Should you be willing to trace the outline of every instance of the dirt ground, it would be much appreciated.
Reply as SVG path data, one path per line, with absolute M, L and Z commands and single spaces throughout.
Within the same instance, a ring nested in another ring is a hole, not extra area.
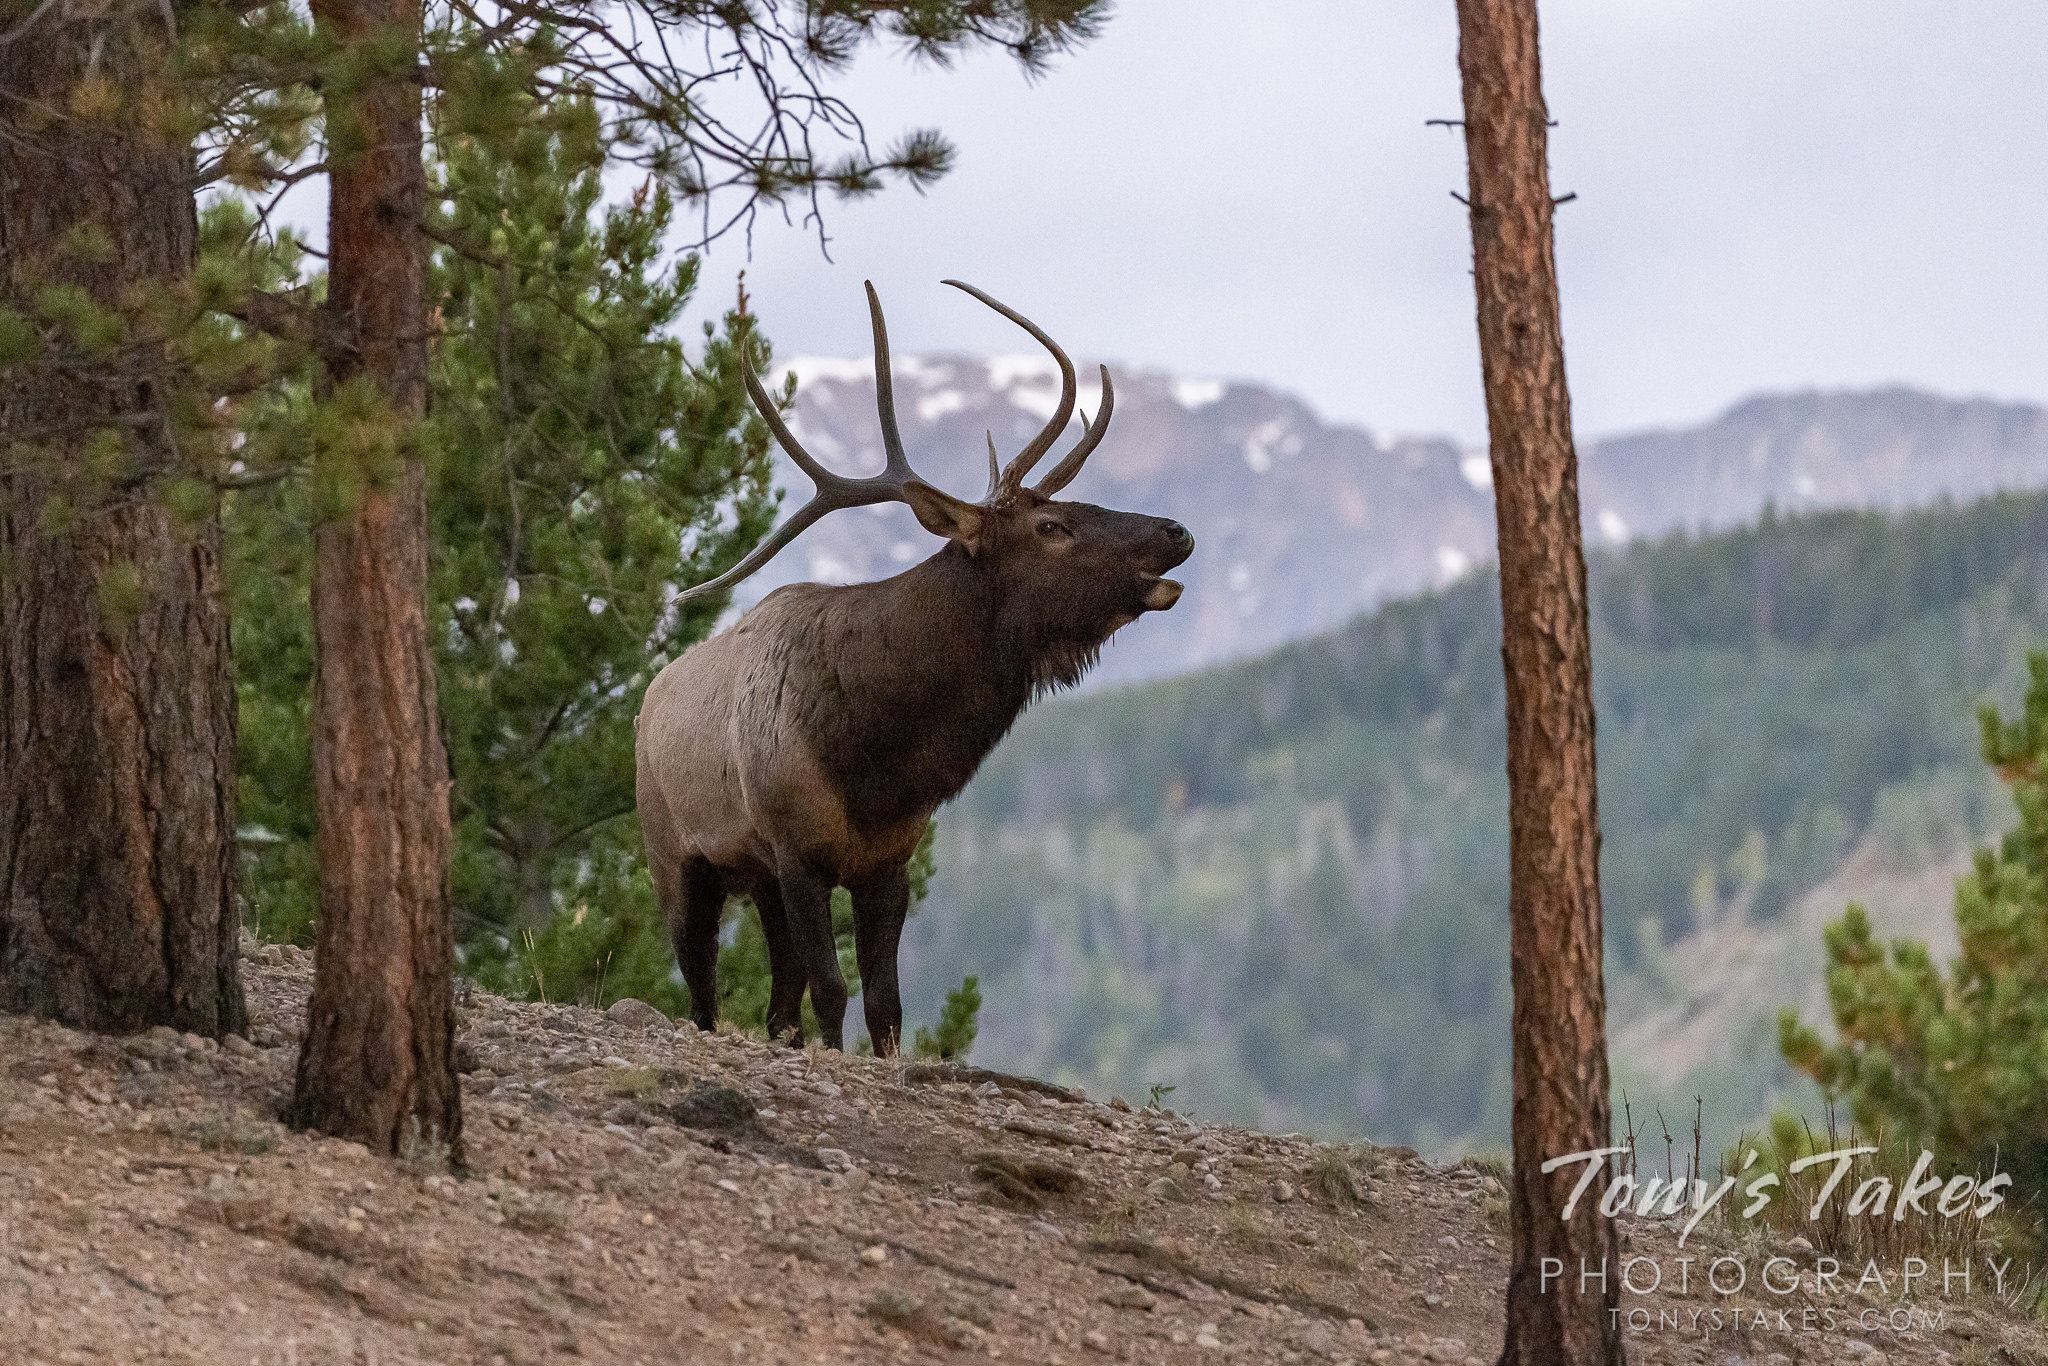
M 248 956 L 253 1036 L 224 1047 L 164 1030 L 117 1040 L 0 1016 L 0 1362 L 196 1362 L 200 1363 L 893 1362 L 982 1356 L 1014 1362 L 1491 1362 L 1499 1347 L 1506 1208 L 1497 1173 L 1472 1165 L 1437 1167 L 1406 1151 L 1245 1132 L 972 1069 L 857 1058 L 678 1028 L 636 1001 L 600 1012 L 471 995 L 462 1006 L 467 1170 L 426 1149 L 392 1161 L 349 1143 L 288 1132 L 273 1120 L 287 1093 L 312 962 L 295 949 L 264 946 Z M 1733 1246 L 1704 1226 L 1682 1253 L 1668 1227 L 1632 1224 L 1623 1255 L 1654 1257 L 1667 1281 L 1652 1295 L 1623 1294 L 1636 1362 L 2048 1362 L 2048 1335 L 1980 1285 L 1968 1296 L 1764 1292 L 1755 1269 L 1775 1250 L 1810 1268 L 1810 1250 Z M 1749 1260 L 1749 1288 L 1725 1297 L 1700 1284 L 1700 1266 L 1724 1254 Z M 1700 1258 L 1681 1293 L 1676 1257 Z

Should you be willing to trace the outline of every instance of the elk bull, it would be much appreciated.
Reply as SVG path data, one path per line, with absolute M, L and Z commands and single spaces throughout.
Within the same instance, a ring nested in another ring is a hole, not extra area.
M 683 596 L 719 593 L 758 569 L 802 530 L 836 509 L 900 500 L 946 545 L 929 559 L 885 581 L 845 586 L 790 584 L 768 595 L 728 630 L 685 651 L 651 682 L 637 724 L 637 801 L 653 876 L 700 1028 L 712 1028 L 716 1009 L 715 959 L 722 911 L 730 893 L 750 894 L 759 910 L 773 977 L 767 1023 L 772 1038 L 797 1030 L 806 985 L 825 1043 L 840 1048 L 847 993 L 835 951 L 829 896 L 841 884 L 851 893 L 866 1024 L 877 1054 L 895 1052 L 902 1028 L 895 958 L 908 903 L 906 866 L 934 810 L 959 792 L 1031 699 L 1080 680 L 1112 633 L 1147 611 L 1173 607 L 1182 585 L 1162 576 L 1190 556 L 1194 538 L 1177 521 L 1055 500 L 1102 439 L 1114 407 L 1110 375 L 1103 367 L 1101 405 L 1075 446 L 1032 487 L 1022 482 L 1065 430 L 1076 409 L 1076 372 L 1058 345 L 1032 322 L 972 287 L 948 280 L 1029 331 L 1056 358 L 1063 382 L 1059 406 L 1045 427 L 1000 471 L 991 436 L 989 493 L 977 504 L 953 497 L 919 478 L 907 463 L 895 420 L 888 343 L 879 299 L 868 286 L 885 470 L 865 479 L 828 472 L 796 442 L 749 362 L 742 361 L 749 394 L 778 442 L 817 485 L 816 495 L 732 570 Z

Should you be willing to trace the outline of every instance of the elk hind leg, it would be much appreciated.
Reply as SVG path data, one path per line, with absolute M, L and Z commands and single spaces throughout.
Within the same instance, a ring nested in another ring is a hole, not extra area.
M 850 887 L 855 917 L 855 938 L 864 1016 L 876 1056 L 893 1056 L 900 1050 L 902 1022 L 897 959 L 901 932 L 908 913 L 909 893 L 906 867 L 901 866 Z
M 771 879 L 764 879 L 753 890 L 752 896 L 758 912 L 769 961 L 771 985 L 766 1022 L 767 1033 L 771 1041 L 801 1042 L 803 1036 L 801 1009 L 806 983 L 806 974 L 795 948 L 779 886 Z
M 703 858 L 688 858 L 665 870 L 658 860 L 654 865 L 656 886 L 667 917 L 678 962 L 691 996 L 690 1017 L 700 1030 L 711 1031 L 715 1026 L 718 1002 L 716 968 L 719 929 L 728 890 L 725 879 L 717 869 Z
M 783 859 L 777 873 L 794 958 L 801 967 L 824 1044 L 835 1049 L 843 1049 L 843 1021 L 849 994 L 840 970 L 831 919 L 831 893 L 835 884 L 831 876 L 821 875 L 794 859 Z

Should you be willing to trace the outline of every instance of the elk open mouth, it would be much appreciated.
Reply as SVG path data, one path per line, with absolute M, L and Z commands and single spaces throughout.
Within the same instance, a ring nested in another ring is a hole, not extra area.
M 1143 602 L 1146 610 L 1167 610 L 1176 604 L 1183 591 L 1183 586 L 1180 582 L 1157 575 L 1140 575 L 1140 579 L 1146 586 Z

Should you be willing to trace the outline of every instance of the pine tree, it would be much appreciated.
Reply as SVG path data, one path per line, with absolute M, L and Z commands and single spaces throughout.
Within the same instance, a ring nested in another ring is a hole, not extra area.
M 1983 756 L 2011 789 L 2020 822 L 1997 846 L 1978 850 L 1972 868 L 1957 884 L 1954 908 L 1960 951 L 1944 973 L 1923 943 L 1904 938 L 1880 946 L 1864 909 L 1853 904 L 1826 932 L 1828 994 L 1838 1041 L 1830 1044 L 1788 1008 L 1780 1017 L 1780 1051 L 1831 1095 L 1846 1098 L 1860 1127 L 1929 1148 L 1963 1170 L 2005 1170 L 2024 1193 L 2048 1194 L 2048 653 L 2030 656 L 2031 682 L 2021 715 L 2009 723 L 1988 707 L 1981 713 Z
M 943 1004 L 940 1021 L 934 1031 L 919 1025 L 915 1032 L 911 1052 L 914 1057 L 949 1059 L 964 1058 L 970 1050 L 978 1032 L 978 1013 L 982 1000 L 977 977 L 969 974 L 964 980 L 961 987 L 948 992 Z
M 234 736 L 214 488 L 223 460 L 210 400 L 235 382 L 197 317 L 193 186 L 206 172 L 195 163 L 189 111 L 175 90 L 174 34 L 188 4 L 159 6 L 7 6 L 0 18 L 0 1010 L 30 1010 L 93 1029 L 128 1030 L 155 1023 L 217 1037 L 245 1026 L 236 954 Z
M 1535 0 L 1458 0 L 1459 46 L 1479 334 L 1496 505 L 1508 741 L 1513 1124 L 1512 1251 L 1502 1366 L 1589 1366 L 1622 1361 L 1616 1278 L 1589 1294 L 1577 1268 L 1619 1265 L 1614 1226 L 1596 1212 L 1601 1180 L 1567 1220 L 1562 1215 L 1578 1166 L 1542 1172 L 1547 1159 L 1608 1147 L 1610 1135 L 1589 608 L 1561 327 Z M 1544 1261 L 1553 1260 L 1570 1273 L 1544 1285 Z

